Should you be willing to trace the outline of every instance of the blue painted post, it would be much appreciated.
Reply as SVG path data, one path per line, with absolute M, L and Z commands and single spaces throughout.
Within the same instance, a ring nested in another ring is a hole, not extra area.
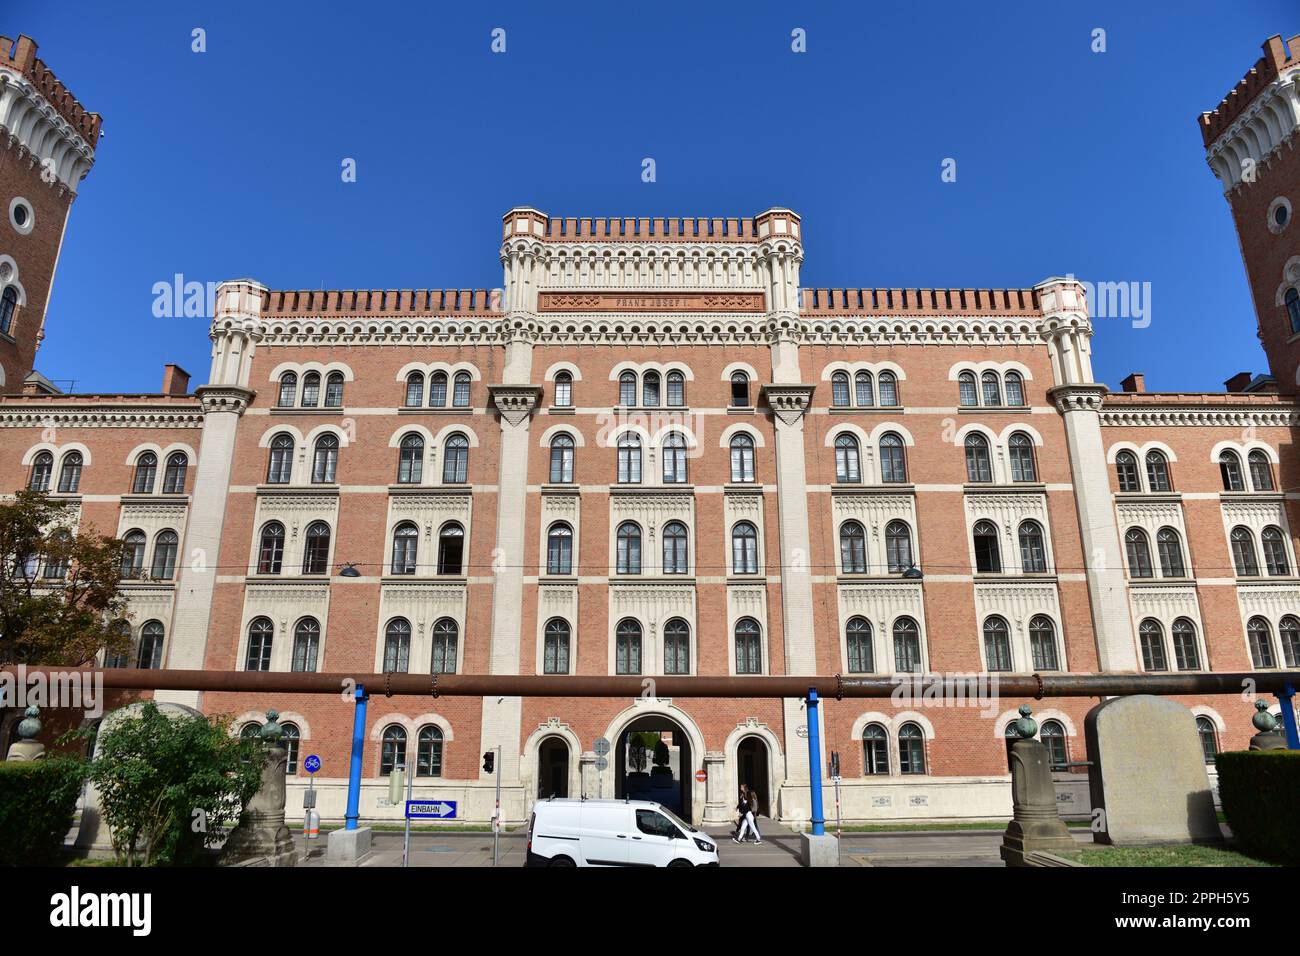
M 825 834 L 823 805 L 822 772 L 820 761 L 820 736 L 818 714 L 818 696 L 815 688 L 810 688 L 807 700 L 810 781 L 811 789 L 812 834 L 817 837 Z
M 345 820 L 345 830 L 354 830 L 358 829 L 359 809 L 359 795 L 362 769 L 368 695 L 363 685 L 358 685 L 355 690 L 354 699 L 355 703 L 353 735 L 350 761 L 347 806 Z
M 1288 683 L 1283 691 L 1279 691 L 1276 695 L 1281 707 L 1281 715 L 1287 741 L 1288 748 L 1294 750 L 1300 750 L 1300 732 L 1298 732 L 1294 703 L 1295 688 Z

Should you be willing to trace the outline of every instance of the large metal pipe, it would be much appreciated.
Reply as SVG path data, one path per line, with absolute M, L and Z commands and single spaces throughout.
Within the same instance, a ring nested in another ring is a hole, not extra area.
M 806 698 L 811 687 L 823 698 L 888 698 L 896 695 L 913 700 L 923 694 L 936 699 L 1010 697 L 1093 697 L 1143 694 L 1168 695 L 1275 693 L 1300 685 L 1299 672 L 1251 672 L 1150 675 L 1091 674 L 1075 675 L 936 674 L 889 677 L 846 677 L 839 675 L 808 677 L 640 676 L 573 676 L 264 672 L 112 668 L 100 669 L 27 667 L 25 674 L 67 677 L 79 673 L 84 680 L 102 677 L 104 688 L 152 690 L 160 689 L 223 692 L 334 694 L 350 701 L 360 684 L 372 695 L 471 697 L 497 696 L 556 697 Z M 4 675 L 18 670 L 12 665 L 0 665 L 0 687 L 4 686 Z

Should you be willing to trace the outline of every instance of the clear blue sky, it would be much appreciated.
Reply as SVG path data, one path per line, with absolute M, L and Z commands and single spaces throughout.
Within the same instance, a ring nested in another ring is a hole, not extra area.
M 0 33 L 33 35 L 43 57 L 86 106 L 105 117 L 97 161 L 74 206 L 37 367 L 56 380 L 76 379 L 78 391 L 155 391 L 165 362 L 179 362 L 203 382 L 210 362 L 206 320 L 154 318 L 152 286 L 177 274 L 202 282 L 249 275 L 274 288 L 497 287 L 500 215 L 513 204 L 532 204 L 554 215 L 751 215 L 771 205 L 789 205 L 804 217 L 804 286 L 958 287 L 1027 286 L 1053 274 L 1152 283 L 1152 323 L 1138 330 L 1122 319 L 1097 322 L 1096 376 L 1114 386 L 1127 372 L 1142 369 L 1150 389 L 1216 389 L 1235 371 L 1266 369 L 1228 207 L 1204 159 L 1195 117 L 1213 106 L 1255 61 L 1265 37 L 1300 31 L 1295 0 L 1218 2 L 812 3 L 601 3 L 291 2 L 287 0 L 123 3 L 4 0 Z M 340 181 L 344 157 L 357 159 L 358 182 Z M 207 53 L 191 53 L 191 30 L 206 29 Z M 505 28 L 507 53 L 492 54 L 490 32 Z M 791 30 L 806 29 L 807 53 L 791 52 Z M 640 181 L 644 156 L 657 161 L 657 182 Z M 1091 30 L 1106 30 L 1107 53 L 1091 52 Z M 941 182 L 941 162 L 957 159 L 957 182 Z

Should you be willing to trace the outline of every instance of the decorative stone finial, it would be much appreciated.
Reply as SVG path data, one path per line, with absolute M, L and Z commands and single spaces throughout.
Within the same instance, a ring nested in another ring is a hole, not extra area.
M 1019 709 L 1021 717 L 1014 722 L 1014 727 L 1019 737 L 1023 739 L 1030 739 L 1034 737 L 1038 729 L 1038 723 L 1031 717 L 1032 709 L 1029 704 L 1022 704 Z
M 1277 727 L 1277 719 L 1268 712 L 1269 703 L 1261 699 L 1255 702 L 1256 712 L 1252 719 L 1253 726 L 1261 733 L 1267 733 L 1275 731 Z
M 42 725 L 39 719 L 40 709 L 34 705 L 26 708 L 24 717 L 19 723 L 17 729 L 19 737 L 22 741 L 30 741 L 40 734 Z
M 283 727 L 278 723 L 279 711 L 274 709 L 270 709 L 266 711 L 267 721 L 262 727 L 259 732 L 259 737 L 264 740 L 275 742 L 280 740 L 284 735 Z

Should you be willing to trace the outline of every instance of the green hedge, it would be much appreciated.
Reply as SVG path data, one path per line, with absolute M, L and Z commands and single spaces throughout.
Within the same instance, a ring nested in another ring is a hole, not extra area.
M 72 824 L 74 808 L 87 772 L 86 762 L 76 758 L 55 755 L 30 762 L 0 761 L 0 866 L 45 864 L 57 861 L 66 835 Z
M 1300 798 L 1300 751 L 1275 750 L 1271 751 L 1240 751 L 1220 753 L 1217 758 L 1220 800 L 1228 824 L 1244 851 L 1259 858 L 1290 864 L 1300 864 L 1300 816 L 1295 812 Z

